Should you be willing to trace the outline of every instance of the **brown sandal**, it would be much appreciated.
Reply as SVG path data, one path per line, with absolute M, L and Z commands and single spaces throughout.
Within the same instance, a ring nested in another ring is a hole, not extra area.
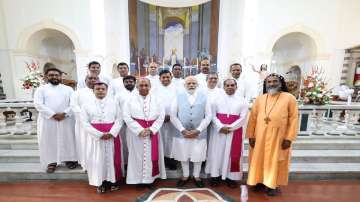
M 56 169 L 57 164 L 55 163 L 51 163 L 53 164 L 49 164 L 47 167 L 47 168 L 46 172 L 49 173 L 54 173 Z

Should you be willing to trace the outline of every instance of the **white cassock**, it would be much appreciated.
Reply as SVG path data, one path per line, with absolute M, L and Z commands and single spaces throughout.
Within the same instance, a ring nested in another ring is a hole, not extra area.
M 40 154 L 40 161 L 42 166 L 46 168 L 49 163 L 60 163 L 66 161 L 78 161 L 75 145 L 75 141 L 74 120 L 71 113 L 70 101 L 73 90 L 69 87 L 62 84 L 54 85 L 49 83 L 39 87 L 35 92 L 34 97 L 34 104 L 39 113 L 37 129 L 38 133 L 38 139 Z M 57 121 L 51 117 L 57 113 L 66 113 L 66 118 L 61 121 Z
M 203 90 L 207 88 L 207 82 L 206 80 L 207 74 L 203 74 L 201 71 L 199 74 L 195 75 L 196 80 L 197 78 L 198 84 L 198 89 L 201 90 L 199 89 Z
M 231 164 L 230 156 L 233 137 L 233 132 L 226 135 L 219 132 L 220 129 L 225 126 L 230 127 L 232 131 L 234 131 L 242 127 L 243 127 L 243 133 L 241 138 L 244 140 L 244 134 L 247 117 L 248 109 L 248 104 L 242 99 L 236 96 L 230 96 L 224 93 L 224 95 L 218 98 L 214 105 L 214 109 L 213 116 L 210 133 L 210 140 L 208 150 L 208 156 L 205 171 L 208 175 L 209 173 L 211 177 L 217 177 L 222 176 L 222 180 L 228 178 L 232 180 L 240 180 L 242 176 L 241 161 L 241 157 L 240 159 L 239 172 L 230 172 L 230 162 Z M 241 117 L 236 120 L 231 124 L 224 124 L 217 118 L 217 114 L 225 115 L 228 117 L 231 115 L 236 115 Z M 244 145 L 242 140 L 241 152 L 243 155 Z
M 151 84 L 151 88 L 153 92 L 153 88 L 154 89 L 161 85 L 160 78 L 159 80 L 159 75 L 151 76 L 153 75 L 147 75 L 145 78 L 149 79 Z
M 115 100 L 118 106 L 120 107 L 121 111 L 124 111 L 124 106 L 127 100 L 131 97 L 134 92 L 136 92 L 136 90 L 135 88 L 132 92 L 127 90 L 125 87 L 124 89 L 120 90 L 116 95 Z M 119 134 L 121 137 L 122 158 L 125 165 L 128 161 L 128 151 L 126 135 L 126 129 L 127 127 L 125 122 L 123 120 L 123 124 L 120 130 Z
M 92 102 L 83 106 L 81 114 L 81 120 L 85 131 L 88 136 L 88 142 L 86 162 L 89 181 L 89 184 L 95 186 L 100 186 L 104 180 L 115 183 L 114 151 L 114 144 L 113 140 L 118 134 L 122 125 L 122 121 L 121 114 L 120 110 L 115 101 L 110 97 L 102 99 L 96 99 Z M 111 124 L 109 123 L 113 123 L 113 124 L 109 132 L 113 137 L 108 140 L 104 140 L 100 139 L 102 136 L 104 134 L 97 129 L 91 124 Z
M 172 102 L 176 99 L 176 88 L 172 83 L 168 86 L 164 86 L 162 85 L 158 86 L 154 92 L 156 92 L 156 96 L 158 97 L 162 104 L 165 109 L 165 115 L 169 115 L 170 116 Z M 166 157 L 170 157 L 173 137 L 176 132 L 176 129 L 170 121 L 165 123 L 161 127 L 160 131 L 162 138 L 164 149 L 164 156 Z
M 213 114 L 215 103 L 215 101 L 225 94 L 224 90 L 220 88 L 216 87 L 212 89 L 208 88 L 206 88 L 206 93 L 208 97 L 208 101 L 210 102 L 212 112 Z M 207 142 L 209 145 L 210 136 L 211 124 L 209 124 L 207 128 L 208 135 L 207 136 Z
M 181 91 L 185 90 L 184 84 L 185 86 L 185 80 L 181 78 L 173 78 L 171 82 L 171 83 L 175 86 L 177 93 Z
M 91 89 L 87 87 L 85 88 L 81 88 L 77 90 L 73 93 L 71 98 L 70 105 L 76 120 L 75 123 L 75 133 L 76 147 L 79 160 L 81 165 L 84 170 L 86 170 L 86 161 L 85 163 L 87 140 L 87 136 L 84 132 L 81 122 L 80 115 L 82 106 L 85 104 L 93 102 L 95 98 L 95 96 L 92 89 Z
M 112 78 L 109 76 L 102 74 L 99 75 L 99 80 L 105 82 L 109 85 L 111 84 Z M 77 89 L 88 87 L 86 86 L 85 77 L 83 77 L 79 80 L 77 81 L 79 81 L 77 85 Z M 110 86 L 109 87 L 110 89 Z
M 152 146 L 152 142 L 149 137 L 143 138 L 138 135 L 145 129 L 135 120 L 142 120 L 148 123 L 154 121 L 149 129 L 155 134 L 158 133 L 163 123 L 165 115 L 165 111 L 160 101 L 156 96 L 150 94 L 144 98 L 137 91 L 126 101 L 124 109 L 124 120 L 127 125 L 127 132 L 126 130 L 128 148 L 129 152 L 126 183 L 129 184 L 152 183 L 157 178 L 166 179 L 166 173 L 165 169 L 163 147 L 161 138 L 159 133 L 157 138 L 158 144 L 158 164 L 153 166 Z M 153 169 L 155 166 L 159 168 L 159 174 L 157 175 L 153 176 Z
M 123 90 L 126 90 L 123 83 L 123 78 L 125 77 L 121 77 L 120 75 L 120 77 L 113 79 L 110 84 L 109 87 L 108 95 L 110 95 L 114 97 Z
M 207 138 L 201 139 L 196 139 L 198 138 L 191 139 L 179 137 L 174 137 L 172 146 L 171 157 L 179 161 L 186 161 L 190 160 L 192 162 L 201 162 L 206 160 L 207 144 Z M 178 102 L 176 98 L 171 106 L 171 121 L 177 130 L 181 132 L 186 129 L 182 124 L 178 117 Z M 205 107 L 205 116 L 202 120 L 199 125 L 196 129 L 201 132 L 204 130 L 206 130 L 211 120 L 212 115 L 210 102 L 207 99 Z M 188 94 L 188 100 L 191 106 L 196 102 L 196 96 L 199 95 L 199 91 L 195 91 L 194 95 Z
M 238 81 L 237 82 L 237 86 L 236 95 L 244 99 L 249 103 L 252 98 L 253 93 L 252 92 L 252 88 L 250 84 L 245 80 L 240 78 L 234 80 Z
M 219 99 L 219 96 L 223 96 L 224 94 L 224 93 L 223 89 L 216 87 L 212 89 L 208 88 L 206 88 L 206 94 L 207 92 L 208 100 L 209 100 L 212 107 L 213 109 L 213 106 L 216 100 Z

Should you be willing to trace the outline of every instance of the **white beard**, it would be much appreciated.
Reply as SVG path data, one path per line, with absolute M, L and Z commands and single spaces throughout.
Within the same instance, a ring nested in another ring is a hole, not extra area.
M 268 88 L 267 93 L 271 95 L 273 95 L 279 92 L 280 90 L 280 88 L 278 87 L 276 88 Z
M 193 90 L 187 90 L 188 93 L 192 95 L 195 93 L 195 89 L 191 89 Z

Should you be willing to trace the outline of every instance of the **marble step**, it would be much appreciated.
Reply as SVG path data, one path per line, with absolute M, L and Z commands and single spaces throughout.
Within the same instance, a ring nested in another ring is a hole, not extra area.
M 48 174 L 41 168 L 39 163 L 0 163 L 0 182 L 26 181 L 41 180 L 87 180 L 87 174 L 79 168 L 72 170 L 63 167 L 59 167 L 54 174 Z M 326 180 L 343 179 L 360 180 L 360 163 L 292 163 L 290 167 L 290 180 Z M 167 179 L 179 178 L 181 175 L 180 169 L 173 171 L 167 170 Z M 247 174 L 248 165 L 244 163 L 244 173 Z M 207 175 L 202 172 L 202 177 L 207 179 Z
M 292 162 L 299 163 L 307 163 L 305 162 L 312 163 L 360 163 L 360 150 L 292 150 Z M 40 161 L 39 154 L 39 150 L 0 150 L 0 163 L 39 163 Z M 248 152 L 246 149 L 244 152 L 244 162 L 248 162 Z
M 351 150 L 360 148 L 360 139 L 339 138 L 335 139 L 324 138 L 320 139 L 300 138 L 294 143 L 293 148 L 295 150 L 330 150 L 328 149 L 335 150 Z M 37 139 L 0 139 L 0 150 L 3 149 L 8 150 L 12 149 L 19 150 L 37 150 L 38 146 Z M 245 148 L 249 148 L 246 140 L 245 142 Z

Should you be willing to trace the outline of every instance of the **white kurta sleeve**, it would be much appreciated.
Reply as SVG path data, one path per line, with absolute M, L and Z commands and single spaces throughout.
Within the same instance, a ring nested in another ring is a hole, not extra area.
M 170 115 L 170 119 L 171 123 L 175 126 L 175 128 L 181 132 L 181 131 L 185 130 L 185 129 L 182 124 L 180 120 L 179 120 L 177 116 L 178 112 L 177 98 L 176 100 L 175 98 L 171 105 Z
M 81 123 L 85 131 L 91 135 L 91 137 L 95 138 L 96 139 L 100 139 L 103 135 L 103 133 L 94 128 L 90 123 L 91 123 L 91 120 L 89 115 L 86 109 L 86 107 L 83 107 L 83 108 L 80 115 Z
M 129 130 L 137 135 L 139 135 L 144 129 L 139 123 L 134 120 L 133 119 L 131 115 L 131 100 L 133 99 L 129 99 L 129 100 L 125 102 L 123 113 L 123 117 L 127 127 Z
M 164 105 L 158 104 L 160 111 L 159 115 L 155 121 L 149 129 L 154 133 L 157 133 L 160 129 L 163 124 L 165 117 L 165 108 L 162 106 Z
M 232 131 L 236 130 L 245 125 L 247 118 L 248 110 L 248 106 L 249 105 L 246 104 L 242 105 L 242 108 L 240 114 L 240 118 L 228 126 L 230 127 Z
M 116 115 L 114 124 L 109 132 L 113 137 L 117 137 L 123 124 L 122 114 L 121 111 L 120 106 L 116 105 Z
M 209 100 L 206 101 L 205 116 L 203 120 L 202 120 L 200 124 L 197 128 L 197 130 L 201 132 L 202 131 L 207 128 L 207 127 L 211 121 L 212 117 L 211 106 L 211 104 Z
M 34 105 L 38 112 L 44 117 L 48 119 L 51 119 L 53 115 L 57 114 L 43 103 L 45 99 L 43 93 L 44 88 L 40 88 L 36 90 L 34 96 Z

